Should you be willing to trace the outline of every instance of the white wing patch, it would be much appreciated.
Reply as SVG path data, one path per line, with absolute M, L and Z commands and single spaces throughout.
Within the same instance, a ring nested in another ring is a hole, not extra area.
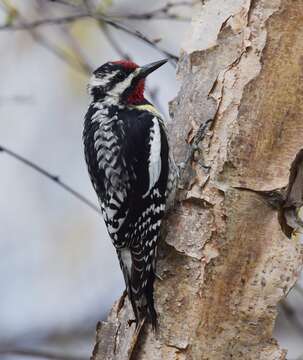
M 152 188 L 156 183 L 158 180 L 160 176 L 161 170 L 161 139 L 160 127 L 158 119 L 155 116 L 152 121 L 153 121 L 153 126 L 151 129 L 150 152 L 149 161 L 148 159 L 149 165 L 149 187 L 147 191 L 143 196 L 143 198 L 147 196 Z
M 135 76 L 139 73 L 140 69 L 137 69 L 134 71 L 123 80 L 124 81 L 117 82 L 117 84 L 108 92 L 107 97 L 110 97 L 115 98 L 120 96 L 130 85 Z

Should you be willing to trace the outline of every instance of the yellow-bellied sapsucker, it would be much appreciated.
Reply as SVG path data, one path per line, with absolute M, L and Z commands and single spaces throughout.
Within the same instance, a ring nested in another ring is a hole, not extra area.
M 83 137 L 86 160 L 90 177 L 100 202 L 102 212 L 109 234 L 116 249 L 125 281 L 127 291 L 135 316 L 137 325 L 143 319 L 147 317 L 155 328 L 157 323 L 157 315 L 154 308 L 153 287 L 155 276 L 155 264 L 161 220 L 167 205 L 168 198 L 175 188 L 176 169 L 169 152 L 168 141 L 163 120 L 158 112 L 144 97 L 144 82 L 146 76 L 164 64 L 166 60 L 160 61 L 141 67 L 132 62 L 123 60 L 106 63 L 94 71 L 89 87 L 92 100 L 85 118 Z

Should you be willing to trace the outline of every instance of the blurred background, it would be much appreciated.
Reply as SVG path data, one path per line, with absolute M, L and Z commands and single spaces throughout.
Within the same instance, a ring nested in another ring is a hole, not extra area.
M 177 95 L 178 87 L 175 75 L 174 56 L 178 56 L 193 10 L 191 1 L 94 0 L 0 0 L 0 145 L 15 152 L 37 164 L 86 197 L 93 203 L 97 203 L 87 172 L 83 154 L 82 137 L 83 120 L 89 101 L 86 88 L 91 70 L 108 61 L 128 57 L 138 63 L 143 64 L 171 56 L 171 62 L 153 74 L 147 82 L 147 96 L 168 119 L 168 102 Z M 124 287 L 118 262 L 101 217 L 97 212 L 60 187 L 54 182 L 4 152 L 0 152 L 1 185 L 0 190 L 0 359 L 31 359 L 44 358 L 81 360 L 89 358 L 94 344 L 96 323 L 105 318 L 113 302 L 118 299 Z M 275 332 L 282 346 L 289 349 L 288 359 L 298 359 L 303 350 L 303 316 L 302 291 L 298 285 L 282 305 Z M 123 29 L 107 25 L 106 19 L 112 20 Z M 87 14 L 95 14 L 94 20 Z

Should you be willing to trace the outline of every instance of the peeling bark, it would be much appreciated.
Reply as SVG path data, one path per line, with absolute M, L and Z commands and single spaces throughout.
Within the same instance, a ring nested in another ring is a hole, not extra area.
M 188 37 L 183 46 L 178 73 L 182 85 L 179 95 L 171 104 L 171 113 L 174 120 L 171 132 L 172 145 L 177 162 L 184 160 L 190 139 L 198 127 L 209 119 L 213 119 L 211 128 L 201 145 L 202 152 L 196 156 L 192 164 L 192 172 L 188 174 L 189 186 L 174 212 L 168 216 L 164 225 L 166 236 L 159 249 L 158 271 L 163 280 L 156 282 L 155 298 L 159 319 L 159 331 L 156 336 L 147 324 L 143 327 L 131 358 L 140 360 L 177 359 L 219 359 L 283 360 L 286 354 L 272 337 L 278 302 L 286 295 L 297 279 L 302 265 L 301 245 L 297 237 L 287 238 L 281 230 L 276 213 L 258 194 L 239 189 L 239 187 L 260 191 L 280 188 L 287 185 L 290 165 L 303 144 L 303 96 L 302 87 L 303 65 L 303 2 L 298 0 L 208 0 L 197 9 Z M 99 328 L 93 360 L 130 359 L 130 346 L 134 333 L 134 327 L 128 327 L 127 320 L 133 317 L 127 300 L 118 315 L 117 306 L 113 308 L 106 323 Z M 210 167 L 208 173 L 200 162 Z

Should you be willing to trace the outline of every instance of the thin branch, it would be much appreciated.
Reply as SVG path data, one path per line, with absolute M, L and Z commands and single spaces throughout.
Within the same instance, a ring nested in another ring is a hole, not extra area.
M 65 0 L 48 0 L 49 2 L 56 3 L 67 6 L 75 8 L 77 8 L 80 6 L 78 5 Z
M 138 14 L 133 13 L 129 14 L 121 15 L 114 15 L 114 17 L 125 19 L 145 20 L 154 19 L 173 20 L 186 21 L 190 21 L 190 18 L 183 17 L 175 14 L 170 13 L 169 11 L 177 7 L 183 6 L 192 7 L 193 5 L 192 3 L 185 1 L 181 1 L 176 3 L 172 2 L 169 2 L 163 6 L 154 10 L 148 11 L 144 13 Z M 47 0 L 50 2 L 56 3 L 72 7 L 78 9 L 82 8 L 79 5 L 71 3 L 67 1 L 63 0 Z M 83 0 L 84 7 L 87 11 L 91 7 L 88 2 L 88 0 Z
M 90 69 L 89 65 L 84 62 L 83 59 L 78 59 L 78 61 L 74 61 L 76 60 L 66 52 L 56 45 L 51 43 L 48 39 L 44 37 L 39 33 L 36 32 L 34 28 L 27 27 L 25 20 L 20 14 L 21 13 L 16 13 L 15 16 L 18 20 L 19 24 L 17 25 L 25 27 L 24 30 L 27 30 L 34 41 L 71 67 L 75 70 L 82 73 L 86 75 L 90 75 Z M 8 30 L 10 26 L 17 26 L 9 22 L 8 24 L 0 26 L 0 30 Z M 2 3 L 3 8 L 8 14 L 12 12 L 12 8 L 8 7 L 7 5 Z
M 125 25 L 115 21 L 108 17 L 103 15 L 97 14 L 87 14 L 99 22 L 104 22 L 109 25 L 128 34 L 141 40 L 155 49 L 170 59 L 171 65 L 172 63 L 175 67 L 178 60 L 178 57 L 165 50 L 164 50 L 158 46 L 155 42 L 151 40 L 146 36 L 137 30 L 130 29 L 130 28 Z
M 192 4 L 188 2 L 179 2 L 177 3 L 168 3 L 161 7 L 154 10 L 148 11 L 144 13 L 138 14 L 134 13 L 123 15 L 114 15 L 117 17 L 123 19 L 144 20 L 161 19 L 166 20 L 171 19 L 169 20 L 186 21 L 190 21 L 190 18 L 184 17 L 181 16 L 176 14 L 170 13 L 170 10 L 180 6 L 192 6 Z
M 10 349 L 0 349 L 0 354 L 3 355 L 11 355 L 23 357 L 28 357 L 41 358 L 55 360 L 86 360 L 86 358 L 73 356 L 54 354 L 49 352 L 37 350 L 25 349 L 20 348 L 12 349 L 8 348 Z
M 19 161 L 38 172 L 49 179 L 54 182 L 72 195 L 95 211 L 99 213 L 100 213 L 100 211 L 98 207 L 84 196 L 80 193 L 72 188 L 68 185 L 60 180 L 59 176 L 51 174 L 50 172 L 44 169 L 38 165 L 18 154 L 12 151 L 1 145 L 0 146 L 0 152 L 3 152 L 14 158 Z
M 50 43 L 46 38 L 42 37 L 40 33 L 38 33 L 34 30 L 29 30 L 34 40 L 40 45 L 44 47 L 51 52 L 61 60 L 62 60 L 76 70 L 81 72 L 83 75 L 90 76 L 93 70 L 92 66 L 73 35 L 71 34 L 70 29 L 67 24 L 63 24 L 58 28 L 64 35 L 66 39 L 69 43 L 71 49 L 76 56 L 76 60 L 71 56 L 60 48 L 55 45 Z M 72 5 L 77 8 L 80 5 L 70 4 L 69 3 L 70 7 Z M 66 2 L 65 5 L 68 5 Z
M 38 27 L 49 25 L 57 25 L 71 23 L 83 18 L 87 18 L 91 16 L 87 13 L 81 13 L 83 14 L 67 15 L 69 16 L 59 17 L 41 19 L 34 21 L 26 23 L 12 24 L 10 23 L 4 24 L 0 26 L 0 30 L 9 30 L 13 31 L 26 30 L 32 30 Z
M 13 24 L 9 23 L 0 26 L 0 30 L 18 31 L 27 30 L 32 30 L 40 26 L 65 24 L 74 22 L 84 18 L 92 18 L 99 22 L 104 22 L 109 25 L 128 34 L 141 40 L 155 49 L 170 59 L 173 64 L 175 65 L 178 59 L 178 57 L 165 50 L 161 48 L 146 36 L 137 30 L 132 29 L 125 25 L 115 21 L 111 18 L 105 15 L 93 13 L 86 12 L 62 17 L 50 18 L 42 19 L 27 23 Z

